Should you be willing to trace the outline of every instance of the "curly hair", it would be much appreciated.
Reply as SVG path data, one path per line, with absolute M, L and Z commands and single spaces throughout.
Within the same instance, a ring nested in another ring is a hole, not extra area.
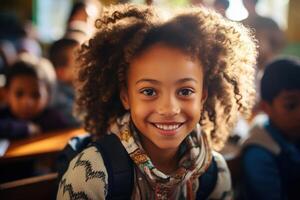
M 208 91 L 208 97 L 201 112 L 200 122 L 202 129 L 211 139 L 211 143 L 216 150 L 221 149 L 237 119 L 238 114 L 249 115 L 254 101 L 254 91 L 253 87 L 254 69 L 257 53 L 257 46 L 251 32 L 239 23 L 227 20 L 215 12 L 203 7 L 187 8 L 168 16 L 158 9 L 150 6 L 125 4 L 112 6 L 105 10 L 95 24 L 98 30 L 94 37 L 81 47 L 79 59 L 82 65 L 78 69 L 78 75 L 76 83 L 77 94 L 76 101 L 76 107 L 77 113 L 84 122 L 85 129 L 100 136 L 105 134 L 111 121 L 127 112 L 123 107 L 119 95 L 121 86 L 126 86 L 126 76 L 131 60 L 156 43 L 162 43 L 181 50 L 188 55 L 199 60 L 204 69 L 204 84 Z

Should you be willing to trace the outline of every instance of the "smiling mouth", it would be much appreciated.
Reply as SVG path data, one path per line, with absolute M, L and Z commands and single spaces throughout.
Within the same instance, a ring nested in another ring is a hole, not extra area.
M 173 131 L 179 128 L 184 123 L 176 123 L 168 124 L 156 123 L 152 123 L 155 127 L 163 131 Z

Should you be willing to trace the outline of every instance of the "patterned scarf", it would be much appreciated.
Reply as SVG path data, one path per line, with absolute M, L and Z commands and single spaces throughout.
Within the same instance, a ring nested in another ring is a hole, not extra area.
M 142 146 L 140 140 L 139 133 L 133 125 L 130 119 L 130 115 L 127 114 L 122 117 L 117 119 L 110 127 L 110 131 L 118 136 L 136 166 L 135 172 L 135 181 L 132 199 L 158 199 L 162 200 L 167 199 L 194 199 L 194 196 L 198 188 L 198 177 L 208 168 L 212 158 L 211 150 L 208 143 L 207 138 L 205 134 L 201 134 L 200 126 L 198 123 L 195 128 L 184 140 L 180 146 L 179 150 L 180 154 L 178 169 L 170 175 L 167 175 L 160 171 L 155 167 Z

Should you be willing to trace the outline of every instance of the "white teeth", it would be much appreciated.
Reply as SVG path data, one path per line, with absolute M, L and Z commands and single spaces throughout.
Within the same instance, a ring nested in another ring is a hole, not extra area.
M 155 125 L 156 127 L 163 130 L 167 131 L 176 130 L 178 127 L 179 129 L 180 124 L 170 125 L 156 124 Z

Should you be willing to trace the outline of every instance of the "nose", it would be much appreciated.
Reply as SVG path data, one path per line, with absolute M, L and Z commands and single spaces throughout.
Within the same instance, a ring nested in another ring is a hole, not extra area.
M 33 99 L 31 97 L 27 96 L 25 96 L 24 98 L 23 96 L 22 102 L 22 106 L 23 104 L 24 108 L 28 108 L 29 109 L 33 107 L 35 103 Z
M 161 116 L 171 117 L 176 115 L 180 113 L 181 109 L 180 107 L 180 103 L 176 96 L 170 95 L 162 95 L 164 96 L 160 97 L 158 102 L 157 103 L 157 110 L 158 114 L 163 115 Z

